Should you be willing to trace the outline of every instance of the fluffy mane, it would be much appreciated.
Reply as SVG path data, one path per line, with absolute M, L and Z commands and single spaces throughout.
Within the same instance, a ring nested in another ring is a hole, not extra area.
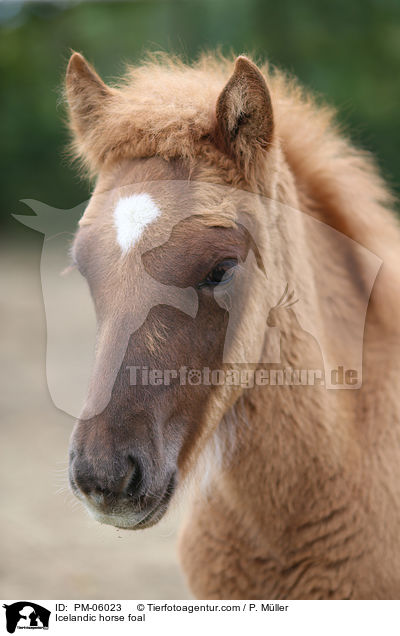
M 178 58 L 156 53 L 137 66 L 128 66 L 124 78 L 112 86 L 94 126 L 83 136 L 70 116 L 70 127 L 73 134 L 72 155 L 79 159 L 95 174 L 102 164 L 129 158 L 140 158 L 159 156 L 166 159 L 177 158 L 193 162 L 200 158 L 217 168 L 229 165 L 229 159 L 215 146 L 213 137 L 216 121 L 216 103 L 232 72 L 235 59 L 212 54 L 204 54 L 192 65 L 187 65 Z M 274 119 L 275 137 L 279 142 L 296 184 L 302 205 L 307 212 L 320 218 L 382 256 L 383 245 L 387 255 L 391 247 L 397 251 L 397 224 L 392 214 L 387 211 L 393 204 L 393 197 L 381 178 L 373 160 L 366 152 L 358 150 L 346 139 L 335 123 L 335 113 L 331 108 L 317 104 L 315 99 L 294 79 L 264 63 L 260 68 L 270 89 Z M 88 108 L 87 117 L 93 116 Z

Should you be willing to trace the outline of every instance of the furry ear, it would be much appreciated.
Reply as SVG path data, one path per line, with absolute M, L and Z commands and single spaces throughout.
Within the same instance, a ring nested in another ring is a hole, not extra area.
M 70 126 L 75 138 L 75 143 L 84 153 L 84 148 L 90 137 L 95 131 L 108 105 L 114 94 L 114 90 L 106 86 L 94 69 L 88 63 L 83 56 L 75 52 L 70 58 L 66 74 L 66 94 L 69 110 Z
M 236 60 L 233 74 L 219 96 L 216 108 L 217 130 L 217 139 L 224 150 L 234 158 L 242 169 L 247 169 L 259 149 L 266 149 L 271 142 L 273 134 L 273 115 L 270 95 L 264 78 L 257 66 L 244 56 L 239 56 Z

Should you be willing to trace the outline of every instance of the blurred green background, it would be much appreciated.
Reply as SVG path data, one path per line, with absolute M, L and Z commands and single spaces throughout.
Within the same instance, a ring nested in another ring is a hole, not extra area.
M 63 154 L 67 139 L 60 88 L 70 49 L 82 51 L 105 79 L 115 78 L 122 70 L 126 61 L 138 62 L 146 50 L 164 50 L 181 54 L 188 60 L 195 58 L 202 49 L 220 46 L 223 52 L 252 53 L 260 59 L 265 58 L 295 74 L 308 87 L 322 95 L 339 109 L 339 117 L 355 143 L 375 153 L 382 170 L 392 187 L 399 192 L 400 162 L 398 151 L 400 132 L 400 2 L 396 0 L 257 0 L 146 0 L 130 2 L 0 2 L 1 150 L 0 220 L 3 232 L 12 232 L 20 237 L 33 233 L 10 217 L 11 213 L 29 213 L 28 208 L 19 201 L 23 198 L 34 198 L 59 208 L 71 208 L 87 198 L 90 188 L 70 167 Z

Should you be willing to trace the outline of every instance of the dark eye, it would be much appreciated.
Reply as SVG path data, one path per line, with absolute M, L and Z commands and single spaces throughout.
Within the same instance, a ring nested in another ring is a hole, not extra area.
M 217 264 L 209 273 L 207 276 L 198 286 L 199 287 L 215 286 L 228 283 L 234 276 L 234 270 L 237 265 L 237 259 L 226 259 Z

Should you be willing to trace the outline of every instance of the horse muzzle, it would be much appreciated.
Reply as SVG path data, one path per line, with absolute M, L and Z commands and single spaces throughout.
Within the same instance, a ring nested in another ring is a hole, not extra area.
M 177 469 L 155 479 L 154 475 L 150 476 L 138 460 L 129 455 L 124 459 L 114 459 L 113 465 L 103 466 L 97 462 L 91 463 L 83 456 L 71 451 L 69 477 L 71 488 L 73 492 L 82 502 L 90 513 L 98 522 L 126 529 L 140 529 L 149 527 L 157 523 L 163 516 L 167 510 L 177 483 Z

